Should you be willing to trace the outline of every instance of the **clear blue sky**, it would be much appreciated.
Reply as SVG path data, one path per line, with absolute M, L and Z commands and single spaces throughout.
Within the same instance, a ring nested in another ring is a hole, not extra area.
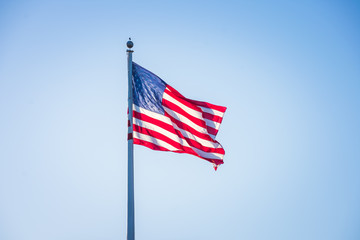
M 117 240 L 126 238 L 126 163 L 127 159 L 126 128 L 127 89 L 126 42 L 130 35 L 134 42 L 134 61 L 155 73 L 187 97 L 227 106 L 227 112 L 217 138 L 226 149 L 225 162 L 215 173 L 210 163 L 190 155 L 152 151 L 142 146 L 135 146 L 136 240 L 193 240 L 197 239 L 272 240 L 360 240 L 360 5 L 358 1 L 95 1 L 30 1 L 0 1 L 0 240 Z

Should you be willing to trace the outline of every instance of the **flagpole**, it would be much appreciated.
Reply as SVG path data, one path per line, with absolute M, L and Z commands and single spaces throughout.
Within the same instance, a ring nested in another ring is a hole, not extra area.
M 128 199 L 127 222 L 127 240 L 135 240 L 135 226 L 134 205 L 134 176 L 133 153 L 133 136 L 132 138 L 133 132 L 133 102 L 132 79 L 132 56 L 133 50 L 131 50 L 133 43 L 130 37 L 127 43 L 128 63 L 128 106 L 130 127 L 128 129 L 128 193 L 127 195 Z

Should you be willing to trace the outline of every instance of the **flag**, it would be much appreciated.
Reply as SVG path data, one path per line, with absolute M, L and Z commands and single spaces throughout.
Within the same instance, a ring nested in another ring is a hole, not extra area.
M 154 150 L 163 151 L 169 151 L 179 153 L 186 153 L 194 155 L 213 163 L 215 170 L 223 161 L 225 152 L 220 143 L 215 140 L 225 113 L 226 107 L 216 105 L 205 102 L 188 99 L 153 73 L 133 62 L 132 67 L 133 99 L 133 136 L 129 135 L 128 138 L 133 140 L 134 144 L 142 145 Z

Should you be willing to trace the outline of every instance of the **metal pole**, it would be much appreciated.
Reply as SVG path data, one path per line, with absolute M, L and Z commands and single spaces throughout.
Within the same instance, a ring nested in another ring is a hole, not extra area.
M 132 136 L 128 138 L 128 195 L 127 228 L 127 240 L 135 240 L 135 227 L 134 204 L 134 176 L 133 153 L 133 137 L 132 139 L 133 129 L 133 101 L 132 78 L 132 55 L 133 51 L 131 49 L 133 47 L 133 43 L 130 37 L 128 43 L 127 41 L 127 46 L 129 49 L 127 49 L 128 57 L 128 109 L 129 113 L 128 115 L 130 123 L 130 127 L 128 129 L 128 136 Z

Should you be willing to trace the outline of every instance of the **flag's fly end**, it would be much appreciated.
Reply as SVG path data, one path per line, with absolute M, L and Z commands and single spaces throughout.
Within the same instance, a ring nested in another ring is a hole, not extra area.
M 214 169 L 216 172 L 219 165 L 213 164 Z

